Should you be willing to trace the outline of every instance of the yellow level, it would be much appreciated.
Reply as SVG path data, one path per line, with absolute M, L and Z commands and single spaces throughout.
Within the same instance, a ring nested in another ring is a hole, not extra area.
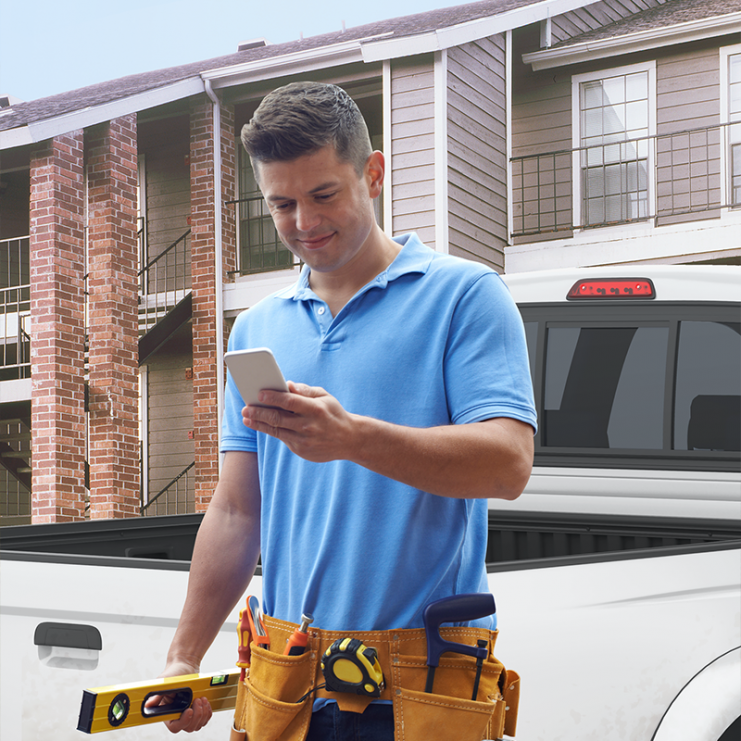
M 235 708 L 240 671 L 231 669 L 224 672 L 209 674 L 192 674 L 153 680 L 143 683 L 124 684 L 83 690 L 83 695 L 77 729 L 89 734 L 174 719 L 188 708 L 196 698 L 206 697 L 214 711 Z M 146 701 L 156 695 L 170 695 L 171 702 L 151 708 L 145 708 Z

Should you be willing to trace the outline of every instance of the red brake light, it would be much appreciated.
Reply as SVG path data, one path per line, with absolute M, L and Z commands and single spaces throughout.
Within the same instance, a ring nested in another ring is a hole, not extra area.
M 656 297 L 654 286 L 651 280 L 646 278 L 619 278 L 615 279 L 591 279 L 579 281 L 573 285 L 567 295 L 567 300 L 586 299 L 651 299 Z

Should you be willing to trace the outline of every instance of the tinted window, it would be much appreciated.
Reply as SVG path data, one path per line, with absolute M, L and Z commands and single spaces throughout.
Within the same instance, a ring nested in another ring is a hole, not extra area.
M 647 449 L 661 450 L 663 446 L 664 401 L 669 327 L 633 327 L 550 327 L 547 332 L 544 389 L 543 445 L 551 447 L 569 447 Z
M 725 323 L 709 321 L 683 321 L 679 326 L 674 425 L 674 448 L 680 450 L 713 450 L 738 451 L 741 447 L 741 325 L 737 323 Z

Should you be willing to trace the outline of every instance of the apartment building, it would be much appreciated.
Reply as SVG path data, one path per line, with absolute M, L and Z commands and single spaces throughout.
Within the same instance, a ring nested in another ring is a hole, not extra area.
M 347 89 L 366 116 L 374 145 L 385 152 L 389 171 L 376 216 L 390 235 L 414 230 L 435 249 L 486 263 L 500 271 L 645 262 L 740 262 L 741 254 L 741 13 L 735 0 L 484 0 L 281 44 L 254 41 L 223 57 L 123 78 L 31 102 L 0 99 L 0 524 L 120 517 L 203 510 L 219 475 L 218 436 L 224 377 L 223 354 L 230 324 L 239 312 L 295 280 L 301 268 L 278 240 L 239 142 L 239 131 L 266 92 L 291 80 L 310 79 L 333 82 Z

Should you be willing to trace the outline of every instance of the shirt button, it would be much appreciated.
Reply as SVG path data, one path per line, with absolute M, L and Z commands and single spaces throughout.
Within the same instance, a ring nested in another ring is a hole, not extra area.
M 325 308 L 324 306 L 320 306 L 317 311 L 317 312 L 319 315 L 323 315 L 325 312 Z

